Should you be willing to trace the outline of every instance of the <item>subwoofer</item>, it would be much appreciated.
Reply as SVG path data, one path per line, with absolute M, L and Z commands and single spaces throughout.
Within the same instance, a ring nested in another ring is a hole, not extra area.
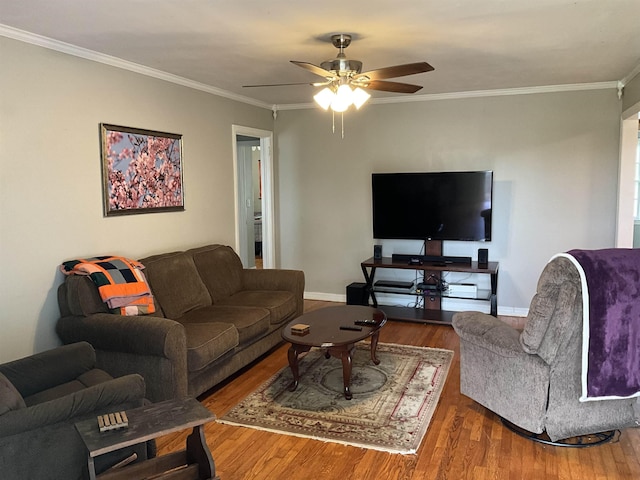
M 369 300 L 369 294 L 366 287 L 366 283 L 360 283 L 354 282 L 347 286 L 346 289 L 347 305 L 359 305 L 368 306 Z

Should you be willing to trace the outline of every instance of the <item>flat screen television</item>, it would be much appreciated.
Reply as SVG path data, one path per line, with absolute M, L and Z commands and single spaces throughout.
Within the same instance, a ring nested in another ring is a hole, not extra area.
M 455 172 L 393 173 L 372 173 L 373 226 L 373 235 L 375 239 L 452 240 L 457 241 L 491 241 L 491 224 L 493 175 L 493 171 L 459 171 Z

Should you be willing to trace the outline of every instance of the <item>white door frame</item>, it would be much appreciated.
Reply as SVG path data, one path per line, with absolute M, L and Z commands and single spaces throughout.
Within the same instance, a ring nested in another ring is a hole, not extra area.
M 635 166 L 638 137 L 638 114 L 640 110 L 640 101 L 623 112 L 621 118 L 620 156 L 619 165 L 617 220 L 615 246 L 619 248 L 631 248 L 633 245 L 634 227 L 633 214 Z
M 241 175 L 238 166 L 237 135 L 255 137 L 260 139 L 261 155 L 262 206 L 263 269 L 274 268 L 276 264 L 275 253 L 274 216 L 274 186 L 272 149 L 273 141 L 273 132 L 232 124 L 233 165 L 234 171 L 234 186 L 235 226 L 236 251 L 240 253 L 243 243 L 242 238 L 247 238 L 244 231 L 246 227 L 241 217 L 240 209 Z

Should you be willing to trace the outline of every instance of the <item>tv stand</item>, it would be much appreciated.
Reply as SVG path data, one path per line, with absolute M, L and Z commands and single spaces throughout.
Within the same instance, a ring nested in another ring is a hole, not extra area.
M 445 263 L 434 261 L 425 261 L 421 264 L 410 264 L 404 260 L 397 260 L 392 257 L 384 257 L 380 259 L 370 258 L 360 263 L 365 280 L 367 289 L 374 307 L 378 308 L 384 311 L 389 319 L 416 322 L 420 323 L 451 324 L 452 317 L 455 312 L 442 310 L 441 305 L 441 298 L 463 298 L 470 301 L 468 297 L 458 297 L 436 289 L 418 291 L 414 289 L 403 293 L 374 286 L 376 269 L 393 269 L 421 271 L 425 277 L 435 278 L 439 281 L 443 272 L 456 272 L 480 274 L 488 274 L 491 278 L 491 289 L 478 292 L 477 297 L 470 300 L 475 300 L 489 302 L 491 315 L 497 316 L 497 287 L 499 262 L 489 262 L 487 268 L 479 268 L 475 260 L 468 263 Z M 413 295 L 424 298 L 424 308 L 379 305 L 376 297 L 377 293 Z

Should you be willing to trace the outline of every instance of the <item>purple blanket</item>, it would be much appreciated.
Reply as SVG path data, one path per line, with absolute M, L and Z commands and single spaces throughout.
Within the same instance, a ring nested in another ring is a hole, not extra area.
M 582 279 L 584 311 L 582 369 L 582 393 L 580 401 L 627 398 L 640 396 L 640 249 L 605 249 L 603 250 L 571 250 L 567 255 L 574 263 L 580 272 Z

